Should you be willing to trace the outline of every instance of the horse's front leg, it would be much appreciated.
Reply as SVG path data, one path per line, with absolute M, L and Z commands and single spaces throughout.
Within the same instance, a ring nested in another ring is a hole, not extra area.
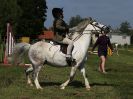
M 76 65 L 75 67 L 72 67 L 71 70 L 69 79 L 65 82 L 66 83 L 61 84 L 60 88 L 61 86 L 61 89 L 65 89 L 65 88 L 69 83 L 70 82 L 72 81 L 75 75 L 77 69 Z
M 85 71 L 84 64 L 82 64 L 80 68 L 79 68 L 83 76 L 85 82 L 85 86 L 87 90 L 90 90 L 90 87 L 88 79 Z

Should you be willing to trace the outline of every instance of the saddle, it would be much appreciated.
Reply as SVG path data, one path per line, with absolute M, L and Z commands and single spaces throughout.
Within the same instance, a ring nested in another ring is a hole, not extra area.
M 67 50 L 68 44 L 63 44 L 59 42 L 56 41 L 52 41 L 54 45 L 60 45 L 60 51 L 65 54 L 67 54 Z M 66 60 L 69 66 L 74 66 L 76 63 L 75 59 L 71 60 L 73 59 L 67 59 L 66 57 Z M 72 49 L 73 51 L 74 46 Z
M 68 44 L 63 44 L 59 42 L 55 41 L 52 41 L 54 45 L 60 45 L 60 51 L 65 54 L 67 54 L 67 50 Z

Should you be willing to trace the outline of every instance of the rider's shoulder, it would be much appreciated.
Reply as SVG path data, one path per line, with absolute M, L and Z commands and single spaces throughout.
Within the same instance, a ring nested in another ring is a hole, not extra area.
M 59 18 L 54 21 L 58 22 L 62 22 L 63 20 Z

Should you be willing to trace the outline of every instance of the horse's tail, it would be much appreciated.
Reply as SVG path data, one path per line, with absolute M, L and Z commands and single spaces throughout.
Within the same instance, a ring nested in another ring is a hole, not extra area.
M 28 56 L 28 52 L 31 45 L 28 43 L 17 43 L 14 47 L 13 51 L 10 62 L 15 65 L 23 64 L 29 59 Z

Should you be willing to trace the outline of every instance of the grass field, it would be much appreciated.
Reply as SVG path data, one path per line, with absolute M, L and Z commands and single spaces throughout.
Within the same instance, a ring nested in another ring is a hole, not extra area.
M 34 87 L 30 87 L 26 84 L 26 80 L 24 72 L 24 68 L 22 67 L 15 66 L 9 67 L 0 66 L 0 99 L 133 99 L 133 52 L 131 51 L 124 50 L 120 50 L 120 57 L 115 54 L 113 56 L 109 57 L 108 58 L 106 65 L 106 69 L 108 73 L 105 75 L 98 72 L 98 57 L 95 55 L 89 55 L 88 61 L 86 63 L 86 70 L 91 87 L 91 91 L 87 91 L 84 86 L 84 82 L 81 74 L 78 70 L 77 72 L 74 81 L 64 90 L 59 89 L 59 85 L 65 81 L 68 77 L 70 71 L 70 67 L 62 68 L 58 68 L 47 66 L 45 68 L 43 67 L 40 73 L 39 78 L 40 83 L 44 89 L 42 90 L 37 90 L 34 85 Z

